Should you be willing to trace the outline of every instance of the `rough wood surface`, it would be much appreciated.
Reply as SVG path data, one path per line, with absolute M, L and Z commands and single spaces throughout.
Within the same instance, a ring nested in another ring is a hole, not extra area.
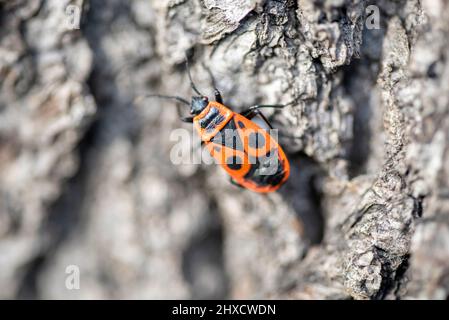
M 0 298 L 169 298 L 446 299 L 449 295 L 449 106 L 449 4 L 446 0 L 376 1 L 348 0 L 157 0 L 109 1 L 91 0 L 0 0 L 0 215 Z M 192 73 L 200 89 L 212 95 L 213 83 L 223 92 L 227 104 L 237 110 L 255 103 L 297 102 L 281 111 L 267 113 L 280 131 L 280 141 L 287 151 L 293 167 L 290 180 L 279 192 L 265 196 L 233 187 L 219 168 L 209 165 L 173 165 L 170 161 L 171 131 L 182 126 L 172 102 L 151 100 L 135 101 L 143 93 L 175 93 L 189 98 L 191 93 L 183 62 L 186 51 L 192 55 Z M 65 284 L 69 264 L 80 267 L 80 290 L 68 290 Z M 379 9 L 379 29 L 366 29 L 367 9 L 370 4 Z M 81 9 L 80 29 L 68 29 L 69 7 Z

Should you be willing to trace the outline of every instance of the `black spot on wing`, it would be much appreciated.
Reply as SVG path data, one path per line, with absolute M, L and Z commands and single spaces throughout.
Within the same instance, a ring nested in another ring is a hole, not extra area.
M 255 183 L 260 186 L 275 186 L 279 184 L 285 176 L 284 165 L 283 161 L 279 159 L 277 150 L 272 150 L 263 157 L 254 158 L 250 159 L 251 167 L 249 171 L 244 178 Z
M 211 140 L 213 142 L 227 147 L 235 150 L 244 151 L 243 144 L 236 126 L 234 119 L 231 119 Z
M 230 156 L 232 157 L 228 157 L 226 161 L 226 165 L 232 170 L 240 170 L 242 166 L 242 159 L 238 156 Z

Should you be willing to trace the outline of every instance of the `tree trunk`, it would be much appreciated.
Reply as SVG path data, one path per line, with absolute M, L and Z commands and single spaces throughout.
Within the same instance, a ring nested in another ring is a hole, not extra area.
M 166 1 L 34 0 L 0 1 L 0 298 L 284 298 L 317 299 L 446 299 L 449 294 L 449 59 L 449 4 L 446 0 L 378 1 L 346 0 L 174 0 Z M 173 129 L 192 127 L 179 121 L 174 101 L 136 98 L 149 93 L 174 94 L 189 98 L 192 94 L 184 63 L 186 51 L 190 58 L 192 76 L 200 91 L 212 96 L 214 85 L 223 93 L 225 104 L 236 111 L 253 104 L 294 103 L 282 110 L 266 111 L 292 164 L 291 178 L 279 192 L 263 195 L 232 186 L 223 170 L 214 165 L 194 164 L 175 165 L 170 161 L 174 148 Z M 67 283 L 73 267 L 79 271 L 79 290 Z

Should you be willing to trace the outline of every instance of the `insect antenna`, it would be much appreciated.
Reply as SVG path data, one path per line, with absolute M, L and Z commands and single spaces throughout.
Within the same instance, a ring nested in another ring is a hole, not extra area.
M 148 94 L 144 95 L 141 95 L 137 97 L 136 96 L 135 102 L 139 102 L 144 99 L 149 98 L 154 98 L 171 99 L 176 100 L 180 102 L 189 106 L 190 106 L 190 103 L 185 99 L 181 97 L 177 96 L 164 95 L 156 94 Z
M 191 87 L 198 95 L 203 96 L 204 96 L 197 88 L 194 83 L 192 79 L 191 73 L 190 71 L 189 60 L 187 56 L 187 54 L 185 58 L 186 67 L 188 75 L 190 81 Z

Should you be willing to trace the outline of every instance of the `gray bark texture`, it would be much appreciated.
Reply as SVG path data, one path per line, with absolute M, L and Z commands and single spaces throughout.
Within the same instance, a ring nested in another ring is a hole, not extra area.
M 0 298 L 52 298 L 85 299 L 131 298 L 404 299 L 446 299 L 449 295 L 449 4 L 446 0 L 376 1 L 348 0 L 127 0 L 1 0 L 0 9 Z M 214 84 L 223 92 L 225 104 L 237 111 L 248 105 L 296 102 L 281 110 L 266 110 L 291 161 L 291 179 L 276 193 L 261 195 L 231 185 L 222 169 L 213 165 L 174 165 L 169 158 L 176 141 L 170 138 L 173 129 L 191 127 L 179 121 L 174 101 L 135 98 L 145 93 L 192 95 L 184 63 L 186 51 L 191 57 L 191 72 L 200 90 L 212 95 Z M 67 288 L 68 266 L 79 267 L 80 289 Z M 379 28 L 367 28 L 371 5 L 379 9 Z M 76 8 L 80 9 L 80 28 L 69 28 L 69 22 L 76 17 Z

